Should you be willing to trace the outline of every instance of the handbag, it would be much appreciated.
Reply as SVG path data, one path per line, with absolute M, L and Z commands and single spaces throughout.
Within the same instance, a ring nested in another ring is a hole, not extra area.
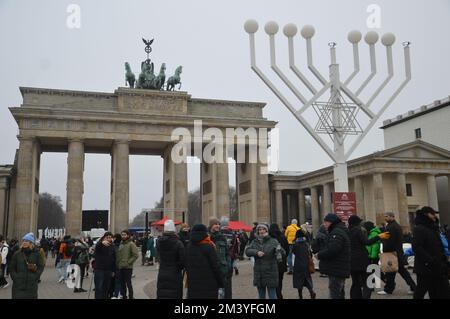
M 385 273 L 390 273 L 397 272 L 399 268 L 397 253 L 395 252 L 385 252 L 380 254 L 380 256 L 381 270 Z
M 27 268 L 28 271 L 33 273 L 37 272 L 37 265 L 33 263 L 28 262 L 27 258 L 26 258 L 25 254 L 23 254 L 25 262 L 26 262 Z

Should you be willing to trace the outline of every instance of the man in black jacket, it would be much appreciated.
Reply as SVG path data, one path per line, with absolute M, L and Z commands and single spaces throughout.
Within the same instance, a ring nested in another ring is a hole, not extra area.
M 102 238 L 98 242 L 95 247 L 94 257 L 95 261 L 94 272 L 95 294 L 95 299 L 107 299 L 109 289 L 111 282 L 111 277 L 113 277 L 116 269 L 116 255 L 114 246 L 112 242 L 113 240 L 113 234 L 107 231 Z
M 390 234 L 390 239 L 382 240 L 383 248 L 383 252 L 394 252 L 397 254 L 398 262 L 398 272 L 406 282 L 410 288 L 408 294 L 413 294 L 415 289 L 416 285 L 407 269 L 404 266 L 404 256 L 402 239 L 403 237 L 403 233 L 400 225 L 396 222 L 395 218 L 395 214 L 392 212 L 385 212 L 385 218 L 386 226 L 385 231 Z M 396 272 L 385 273 L 386 283 L 384 289 L 376 293 L 380 295 L 392 294 L 395 289 L 396 284 L 395 283 Z
M 351 215 L 348 221 L 351 245 L 351 271 L 352 285 L 350 291 L 350 299 L 370 299 L 372 290 L 368 287 L 367 282 L 368 274 L 367 269 L 370 263 L 368 251 L 366 247 L 375 243 L 381 239 L 385 239 L 389 238 L 389 234 L 385 233 L 382 233 L 370 239 L 368 237 L 366 230 L 361 225 L 362 219 L 355 215 Z
M 320 260 L 320 272 L 329 276 L 329 285 L 330 299 L 345 299 L 345 279 L 350 276 L 350 240 L 348 230 L 337 215 L 329 213 L 324 217 L 324 225 L 328 232 L 328 241 L 326 247 L 319 251 L 317 258 Z
M 424 207 L 416 212 L 415 225 L 413 232 L 413 237 L 412 248 L 415 255 L 414 268 L 417 275 L 417 287 L 414 293 L 414 299 L 423 299 L 426 292 L 428 292 L 430 299 L 450 299 L 450 289 L 447 274 L 447 259 L 444 252 L 444 248 L 440 237 L 437 214 L 439 213 L 430 207 Z

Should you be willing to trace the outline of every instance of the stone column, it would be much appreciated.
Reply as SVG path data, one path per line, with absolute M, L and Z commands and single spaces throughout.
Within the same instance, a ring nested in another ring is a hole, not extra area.
M 177 162 L 174 162 L 171 156 L 173 145 L 169 145 L 166 149 L 163 156 L 164 160 L 163 188 L 164 208 L 166 215 L 170 218 L 182 221 L 184 212 L 185 221 L 189 220 L 188 211 L 187 212 L 188 204 L 187 177 L 187 169 L 186 154 L 181 158 L 177 159 Z M 178 156 L 182 156 L 179 153 Z
M 7 213 L 8 215 L 7 208 L 7 199 L 8 181 L 6 177 L 0 177 L 0 234 L 3 234 L 6 238 L 6 229 Z
M 276 206 L 276 218 L 275 222 L 279 225 L 282 225 L 283 221 L 283 211 L 282 194 L 282 190 L 275 190 L 275 194 L 276 200 L 275 198 Z
M 115 141 L 115 150 L 113 153 L 114 158 L 113 161 L 115 166 L 114 187 L 114 211 L 113 215 L 114 221 L 114 232 L 119 233 L 123 230 L 128 228 L 129 222 L 129 141 L 125 140 Z
M 299 213 L 299 223 L 302 224 L 306 222 L 306 208 L 305 193 L 303 189 L 302 189 L 298 191 Z
M 19 137 L 20 143 L 18 153 L 18 161 L 16 187 L 16 194 L 15 215 L 14 213 L 15 222 L 14 237 L 18 238 L 22 238 L 23 235 L 29 232 L 33 232 L 37 236 L 37 208 L 39 187 L 38 180 L 38 174 L 39 158 L 40 154 L 38 145 L 34 138 L 24 137 Z
M 428 205 L 437 211 L 438 211 L 439 207 L 438 206 L 438 200 L 436 182 L 436 178 L 434 175 L 430 174 L 428 175 L 427 176 L 427 180 L 428 200 Z
M 317 187 L 311 187 L 311 207 L 312 223 L 313 233 L 316 234 L 321 224 L 320 216 L 319 212 L 318 191 Z
M 377 173 L 373 174 L 373 183 L 374 205 L 375 218 L 374 222 L 379 225 L 380 224 L 384 221 L 385 208 L 384 203 L 383 185 L 382 174 L 380 173 Z M 371 215 L 370 218 L 372 217 Z
M 331 193 L 332 192 L 330 183 L 325 183 L 323 186 L 323 209 L 324 207 L 323 216 L 324 216 L 329 213 L 333 213 Z
M 363 187 L 362 178 L 358 176 L 354 178 L 354 190 L 355 194 L 356 206 L 357 214 L 360 218 L 365 219 L 366 217 L 364 206 L 364 191 Z
M 406 177 L 404 173 L 396 173 L 397 187 L 397 204 L 398 204 L 397 208 L 399 215 L 399 222 L 404 232 L 409 232 L 410 228 L 408 212 L 408 204 L 406 190 Z
M 73 236 L 76 236 L 80 234 L 82 229 L 82 201 L 84 189 L 83 177 L 84 169 L 84 145 L 82 141 L 78 139 L 69 140 L 68 149 L 68 158 L 67 162 L 68 166 L 67 189 L 67 197 L 65 221 L 66 234 Z

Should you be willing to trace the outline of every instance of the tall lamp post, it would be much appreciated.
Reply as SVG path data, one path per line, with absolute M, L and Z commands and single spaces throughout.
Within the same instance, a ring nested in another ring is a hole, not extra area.
M 294 58 L 294 38 L 298 31 L 296 24 L 289 23 L 282 30 L 288 41 L 289 61 L 289 66 L 292 71 L 313 95 L 311 99 L 306 99 L 300 91 L 281 70 L 276 64 L 275 36 L 279 30 L 278 24 L 272 21 L 267 23 L 264 28 L 269 37 L 270 47 L 270 67 L 301 103 L 301 107 L 296 109 L 256 64 L 255 43 L 255 34 L 258 29 L 258 23 L 254 20 L 248 20 L 244 26 L 245 31 L 249 34 L 250 46 L 251 68 L 287 108 L 334 162 L 334 183 L 336 192 L 348 192 L 347 161 L 353 152 L 380 117 L 411 79 L 409 42 L 404 42 L 405 78 L 404 80 L 377 112 L 372 111 L 372 104 L 394 75 L 392 52 L 392 46 L 395 41 L 395 36 L 391 33 L 387 33 L 382 36 L 381 41 L 386 48 L 387 68 L 389 74 L 365 103 L 359 96 L 373 78 L 377 72 L 376 66 L 375 45 L 378 41 L 379 37 L 376 32 L 370 31 L 366 34 L 364 40 L 369 45 L 371 73 L 362 83 L 356 91 L 349 90 L 348 85 L 359 71 L 359 43 L 362 37 L 361 31 L 351 31 L 348 35 L 348 40 L 353 46 L 353 52 L 354 70 L 343 83 L 340 78 L 339 65 L 336 60 L 336 42 L 329 43 L 330 53 L 329 76 L 327 80 L 313 65 L 312 38 L 315 33 L 314 27 L 307 25 L 302 28 L 301 35 L 306 41 L 306 54 L 308 68 L 321 84 L 321 88 L 317 89 L 297 67 Z M 319 119 L 315 127 L 311 126 L 303 114 L 309 107 L 313 108 Z M 370 119 L 368 123 L 363 129 L 356 118 L 360 110 Z M 356 138 L 346 151 L 344 145 L 345 140 L 348 135 L 356 135 Z M 332 149 L 319 134 L 328 134 L 333 143 Z M 331 97 L 325 102 L 318 101 L 328 90 Z

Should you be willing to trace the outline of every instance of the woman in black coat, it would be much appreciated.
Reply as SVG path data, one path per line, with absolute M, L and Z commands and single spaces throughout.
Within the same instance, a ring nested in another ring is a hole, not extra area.
M 182 273 L 185 263 L 185 249 L 183 244 L 175 232 L 169 231 L 163 233 L 162 237 L 158 239 L 156 248 L 159 256 L 160 264 L 157 282 L 157 299 L 182 299 L 183 295 L 183 277 Z
M 224 288 L 223 276 L 220 267 L 214 244 L 208 235 L 206 226 L 202 224 L 198 224 L 193 227 L 191 231 L 190 242 L 187 247 L 186 260 L 186 266 L 188 286 L 188 299 L 218 299 L 218 288 Z
M 269 230 L 269 234 L 271 237 L 276 239 L 280 244 L 283 249 L 287 252 L 289 251 L 289 245 L 286 238 L 280 230 L 278 225 L 274 223 L 270 226 Z M 281 262 L 278 262 L 278 267 L 279 283 L 278 287 L 276 291 L 277 295 L 277 299 L 283 299 L 282 292 L 282 286 L 284 274 L 287 270 L 287 256 L 283 255 Z
M 382 233 L 370 239 L 369 240 L 365 227 L 364 229 L 361 225 L 362 220 L 356 215 L 352 215 L 348 220 L 351 249 L 351 271 L 352 285 L 350 291 L 350 299 L 370 299 L 372 290 L 368 287 L 367 282 L 368 273 L 367 268 L 370 263 L 368 251 L 366 247 L 373 244 L 382 238 L 386 238 L 386 233 Z
M 311 299 L 316 299 L 316 293 L 314 292 L 312 279 L 311 275 L 309 271 L 309 260 L 312 256 L 311 250 L 306 235 L 302 229 L 299 229 L 296 233 L 296 239 L 292 251 L 295 256 L 294 262 L 293 273 L 293 287 L 298 289 L 299 299 L 303 299 L 302 294 L 303 287 L 306 287 L 310 293 Z

